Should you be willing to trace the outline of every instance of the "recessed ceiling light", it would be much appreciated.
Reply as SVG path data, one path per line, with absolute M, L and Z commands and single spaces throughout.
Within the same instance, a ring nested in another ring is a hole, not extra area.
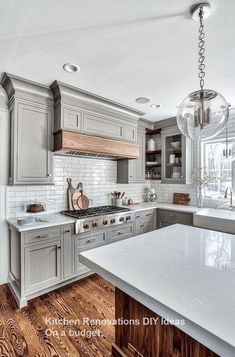
M 152 103 L 151 108 L 160 108 L 161 106 L 161 104 L 153 104 Z
M 75 72 L 80 71 L 80 67 L 78 65 L 69 63 L 67 63 L 63 65 L 63 69 L 68 72 L 71 73 Z
M 140 97 L 135 100 L 135 101 L 140 104 L 145 104 L 150 102 L 150 99 L 146 97 Z

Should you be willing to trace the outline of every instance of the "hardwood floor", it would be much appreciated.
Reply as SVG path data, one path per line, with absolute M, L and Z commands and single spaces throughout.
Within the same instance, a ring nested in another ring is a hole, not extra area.
M 109 282 L 96 275 L 94 275 L 47 294 L 29 301 L 28 306 L 20 310 L 17 306 L 9 290 L 7 285 L 0 285 L 0 357 L 11 357 L 19 356 L 42 357 L 55 356 L 64 357 L 105 357 L 110 355 L 112 342 L 114 342 L 114 326 L 104 323 L 100 325 L 83 319 L 99 319 L 104 322 L 107 319 L 111 320 L 115 318 L 114 288 Z M 95 335 L 90 337 L 89 333 Z M 72 325 L 73 321 L 77 324 Z M 61 321 L 64 325 L 59 324 Z M 63 321 L 60 319 L 68 319 Z

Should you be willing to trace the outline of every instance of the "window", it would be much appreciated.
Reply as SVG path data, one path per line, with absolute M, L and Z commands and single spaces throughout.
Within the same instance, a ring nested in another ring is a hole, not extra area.
M 203 161 L 202 166 L 207 168 L 210 172 L 215 174 L 217 178 L 205 188 L 205 196 L 213 198 L 220 198 L 224 197 L 226 187 L 230 187 L 235 189 L 235 162 L 230 158 L 226 159 L 224 156 L 225 144 L 225 137 L 224 135 L 219 138 L 221 139 L 216 138 L 216 140 L 211 140 L 202 144 L 202 157 Z M 235 155 L 235 138 L 229 138 L 229 142 L 228 149 L 232 151 L 230 152 Z

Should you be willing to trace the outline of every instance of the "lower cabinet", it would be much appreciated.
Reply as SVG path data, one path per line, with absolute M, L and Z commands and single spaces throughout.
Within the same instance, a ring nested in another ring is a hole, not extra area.
M 97 231 L 93 232 L 74 235 L 74 244 L 75 250 L 74 248 L 75 256 L 75 275 L 81 275 L 89 272 L 91 270 L 88 268 L 79 261 L 79 254 L 84 251 L 101 246 L 106 244 L 106 230 L 99 230 L 101 231 Z
M 74 224 L 59 226 L 28 231 L 20 233 L 12 227 L 9 227 L 10 235 L 10 244 L 9 285 L 14 296 L 17 302 L 20 307 L 26 306 L 29 299 L 41 295 L 46 292 L 64 285 L 71 281 L 89 274 L 90 270 L 79 261 L 79 254 L 84 251 L 98 247 L 152 231 L 158 228 L 165 227 L 172 224 L 179 223 L 187 225 L 193 225 L 193 214 L 162 209 L 149 209 L 137 212 L 135 222 L 128 222 L 91 232 L 74 235 Z
M 156 229 L 156 209 L 152 209 L 148 210 L 145 210 L 136 212 L 135 229 L 135 235 L 138 235 L 146 233 L 152 231 Z
M 64 284 L 69 279 L 74 278 L 74 263 L 72 233 L 73 225 L 65 225 L 48 228 L 33 230 L 21 233 L 17 231 L 11 226 L 9 227 L 10 251 L 9 278 L 9 285 L 14 296 L 17 302 L 20 307 L 27 305 L 27 300 L 51 290 Z
M 186 225 L 193 226 L 193 215 L 192 213 L 182 212 L 175 211 L 162 209 L 158 209 L 157 212 L 157 228 L 161 228 L 169 226 L 177 223 Z

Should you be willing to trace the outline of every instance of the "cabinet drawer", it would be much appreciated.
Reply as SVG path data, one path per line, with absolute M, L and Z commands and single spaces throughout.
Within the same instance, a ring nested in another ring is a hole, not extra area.
M 60 238 L 61 236 L 61 227 L 53 227 L 55 228 L 41 229 L 32 231 L 24 233 L 24 242 L 25 244 L 32 243 L 37 243 L 41 241 L 42 240 L 56 238 Z
M 193 214 L 191 213 L 180 212 L 168 210 L 160 209 L 158 209 L 158 214 L 157 212 L 158 220 L 163 221 L 174 223 L 178 223 L 188 225 L 193 225 Z
M 94 248 L 105 244 L 106 240 L 106 232 L 104 231 L 99 231 L 101 232 L 92 233 L 88 233 L 75 236 L 75 250 L 78 251 L 76 250 L 80 251 Z
M 129 238 L 133 236 L 133 230 L 134 232 L 133 225 L 134 224 L 130 224 L 126 225 L 124 224 L 114 227 L 110 228 L 108 234 L 108 242 L 111 243 L 115 241 L 116 241 Z
M 142 220 L 148 221 L 148 220 L 150 221 L 156 217 L 156 210 L 154 209 L 149 209 L 151 210 L 146 210 L 140 211 L 136 213 L 136 219 L 140 218 Z

